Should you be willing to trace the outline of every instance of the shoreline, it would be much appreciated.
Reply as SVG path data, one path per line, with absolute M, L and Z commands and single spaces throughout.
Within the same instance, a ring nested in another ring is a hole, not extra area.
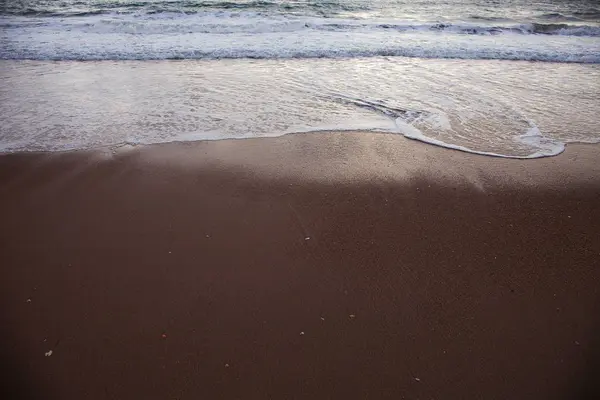
M 152 145 L 110 152 L 0 155 L 0 258 L 5 273 L 0 288 L 1 364 L 13 374 L 4 376 L 4 392 L 27 398 L 337 398 L 510 398 L 547 399 L 590 398 L 599 393 L 595 377 L 598 365 L 600 252 L 600 147 L 574 144 L 559 156 L 532 160 L 507 160 L 452 151 L 390 135 L 343 134 L 294 134 L 276 138 Z
M 245 169 L 261 175 L 263 179 L 300 179 L 312 181 L 335 180 L 363 180 L 371 177 L 393 181 L 406 179 L 417 174 L 467 183 L 480 187 L 488 183 L 493 185 L 560 186 L 566 183 L 594 185 L 600 175 L 600 143 L 573 143 L 565 145 L 565 151 L 556 155 L 529 159 L 521 158 L 496 157 L 439 146 L 391 133 L 362 131 L 318 131 L 288 134 L 274 137 L 188 141 L 178 141 L 152 144 L 108 146 L 99 148 L 60 151 L 0 153 L 0 162 L 34 162 L 67 159 L 73 162 L 93 163 L 132 160 L 180 169 L 197 168 L 213 168 L 217 163 L 222 168 Z M 287 164 L 287 157 L 295 159 L 295 165 Z M 298 158 L 299 147 L 306 158 Z M 273 150 L 269 152 L 263 151 L 266 145 Z M 369 165 L 357 165 L 367 160 Z M 311 151 L 316 152 L 312 160 Z M 313 162 L 320 167 L 310 166 Z
M 271 140 L 288 136 L 305 135 L 335 134 L 339 135 L 348 134 L 353 135 L 357 134 L 368 135 L 392 135 L 430 146 L 472 155 L 511 160 L 534 160 L 555 157 L 564 153 L 568 147 L 577 146 L 589 146 L 600 145 L 600 141 L 581 141 L 561 142 L 562 151 L 551 154 L 543 154 L 533 153 L 527 156 L 506 155 L 492 152 L 474 150 L 461 146 L 438 141 L 426 136 L 415 137 L 398 132 L 386 131 L 374 129 L 373 130 L 353 129 L 333 129 L 311 130 L 285 133 L 279 136 L 245 137 L 230 137 L 215 139 L 180 140 L 152 143 L 124 143 L 86 148 L 41 151 L 17 150 L 0 151 L 0 157 L 10 155 L 42 155 L 79 153 L 83 154 L 94 153 L 117 153 L 124 149 L 127 150 L 159 146 L 187 145 L 199 143 L 225 141 Z

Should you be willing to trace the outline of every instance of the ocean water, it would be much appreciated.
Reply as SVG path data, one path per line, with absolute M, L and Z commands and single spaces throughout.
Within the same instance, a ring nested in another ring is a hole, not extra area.
M 0 3 L 0 151 L 55 151 L 160 142 L 277 136 L 297 132 L 335 130 L 359 130 L 385 132 L 465 151 L 505 157 L 532 158 L 559 154 L 571 142 L 600 143 L 600 3 L 596 0 L 495 1 L 473 0 L 434 1 L 430 0 L 227 1 L 165 0 L 9 0 Z

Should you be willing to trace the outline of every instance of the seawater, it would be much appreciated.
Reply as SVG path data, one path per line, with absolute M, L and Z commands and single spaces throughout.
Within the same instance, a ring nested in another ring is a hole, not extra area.
M 17 0 L 0 4 L 0 151 L 55 151 L 160 142 L 277 136 L 288 133 L 327 130 L 360 130 L 402 134 L 413 139 L 470 152 L 507 157 L 532 158 L 559 154 L 567 142 L 600 142 L 600 6 L 593 0 L 531 2 L 520 0 L 493 2 L 469 0 L 438 2 L 423 0 L 274 1 L 102 0 Z

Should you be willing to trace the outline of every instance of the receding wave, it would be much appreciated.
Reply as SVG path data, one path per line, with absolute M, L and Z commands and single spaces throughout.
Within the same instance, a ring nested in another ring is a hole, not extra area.
M 565 143 L 596 142 L 600 139 L 598 103 L 600 67 L 569 64 L 560 66 L 535 63 L 509 62 L 471 62 L 413 59 L 355 58 L 350 60 L 237 60 L 233 62 L 111 62 L 89 63 L 67 62 L 0 62 L 0 76 L 3 80 L 3 89 L 0 93 L 0 152 L 27 151 L 58 151 L 130 144 L 147 144 L 177 141 L 235 139 L 278 136 L 289 133 L 330 130 L 362 130 L 401 134 L 409 138 L 464 151 L 501 157 L 532 158 L 554 155 L 562 151 Z

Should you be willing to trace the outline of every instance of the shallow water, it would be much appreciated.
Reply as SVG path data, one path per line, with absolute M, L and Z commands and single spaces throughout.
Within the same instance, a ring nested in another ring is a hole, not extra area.
M 479 60 L 443 60 L 391 57 L 368 57 L 347 59 L 221 60 L 84 62 L 0 61 L 0 150 L 5 151 L 51 151 L 179 141 L 278 136 L 287 133 L 322 130 L 368 130 L 400 134 L 438 145 L 486 154 L 511 157 L 537 157 L 558 154 L 567 142 L 600 142 L 600 65 Z

